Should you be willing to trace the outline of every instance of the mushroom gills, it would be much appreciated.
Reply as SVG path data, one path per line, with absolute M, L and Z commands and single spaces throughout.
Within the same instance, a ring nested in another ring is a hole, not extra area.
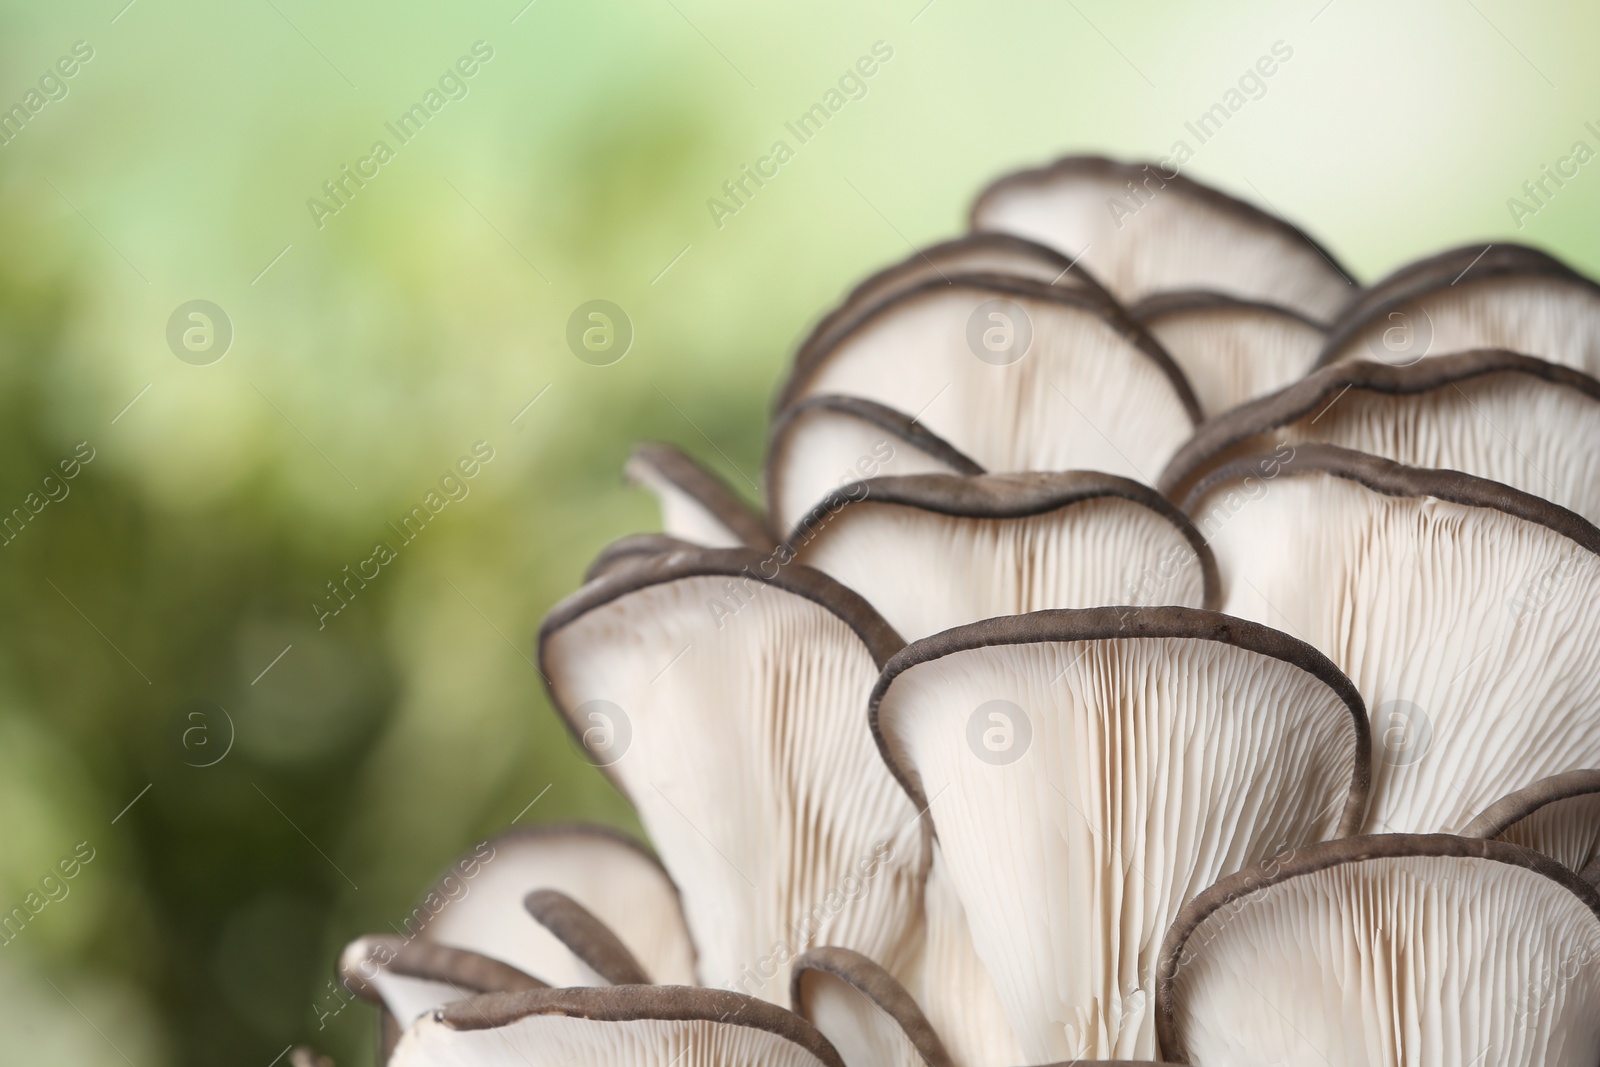
M 1244 1063 L 1361 1067 L 1373 1064 L 1473 1064 L 1586 1067 L 1600 1060 L 1600 900 L 1593 888 L 1551 860 L 1504 843 L 1435 835 L 1383 835 L 1312 846 L 1275 865 L 1238 874 L 1191 901 L 1167 937 L 1158 996 L 1162 1050 L 1168 1058 L 1202 1067 Z
M 836 499 L 822 504 L 792 532 L 789 542 L 800 562 L 819 568 L 864 595 L 903 636 L 914 639 L 972 621 L 1051 608 L 1173 604 L 1194 607 L 1217 607 L 1221 594 L 1210 549 L 1182 512 L 1148 486 L 1114 475 L 1077 471 L 983 476 L 927 475 L 877 478 L 846 487 Z
M 882 751 L 919 808 L 926 807 L 971 934 L 1027 1061 L 1155 1056 L 1153 998 L 1158 942 L 1183 902 L 1218 877 L 1280 852 L 1354 829 L 1365 806 L 1368 748 L 1364 710 L 1353 688 L 1323 655 L 1289 636 L 1214 612 L 1164 606 L 1051 611 L 974 623 L 913 643 L 891 660 L 874 693 L 871 714 Z
M 973 230 L 1014 232 L 1079 258 L 1121 302 L 1131 304 L 1151 294 L 1174 290 L 1217 289 L 1235 297 L 1279 304 L 1326 322 L 1359 292 L 1354 281 L 1323 247 L 1284 220 L 1156 163 L 1121 163 L 1099 157 L 1069 156 L 1047 166 L 1001 177 L 980 194 L 970 211 Z
M 1591 651 L 1600 645 L 1600 530 L 1575 514 L 1506 486 L 1458 472 L 1408 467 L 1326 445 L 1300 445 L 1288 454 L 1240 457 L 1202 479 L 1184 505 L 1214 550 L 1225 591 L 1224 611 L 1295 633 L 1330 656 L 1355 684 L 1372 715 L 1374 784 L 1367 832 L 1458 832 L 1485 806 L 1533 778 L 1600 764 L 1600 660 Z

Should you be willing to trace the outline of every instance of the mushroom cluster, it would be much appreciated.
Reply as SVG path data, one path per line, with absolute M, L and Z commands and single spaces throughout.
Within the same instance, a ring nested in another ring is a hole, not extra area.
M 586 753 L 634 804 L 653 848 L 600 829 L 564 825 L 512 831 L 457 863 L 402 932 L 354 941 L 340 961 L 345 983 L 381 1006 L 385 1062 L 396 1067 L 1009 1067 L 1080 1060 L 1211 1065 L 1584 1065 L 1600 1063 L 1600 387 L 1600 287 L 1544 253 L 1511 244 L 1448 250 L 1363 289 L 1322 247 L 1285 221 L 1173 172 L 1075 156 L 995 182 L 974 203 L 971 234 L 918 252 L 861 283 L 802 342 L 774 410 L 761 515 L 682 451 L 639 447 L 625 473 L 660 499 L 664 530 L 616 541 L 541 627 L 537 655 L 552 701 Z

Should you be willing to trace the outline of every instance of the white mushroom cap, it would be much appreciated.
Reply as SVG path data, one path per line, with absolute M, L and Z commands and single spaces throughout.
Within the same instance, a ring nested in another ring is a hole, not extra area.
M 495 994 L 461 1001 L 417 1022 L 404 1036 L 388 1067 L 664 1067 L 846 1067 L 832 1046 L 799 1016 L 758 1000 L 727 991 L 669 986 L 622 986 L 593 989 L 558 989 L 519 994 Z
M 1312 368 L 1326 341 L 1327 327 L 1293 309 L 1207 291 L 1172 291 L 1151 296 L 1129 308 L 1130 315 L 1142 324 L 1172 357 L 1191 384 L 1205 416 L 1210 418 L 1254 398 L 1272 393 L 1298 380 Z
M 692 542 L 661 533 L 635 533 L 622 536 L 606 545 L 591 562 L 584 575 L 584 583 L 591 582 L 642 559 L 682 550 L 703 547 Z
M 1470 840 L 1442 835 L 1379 835 L 1327 843 L 1225 879 L 1192 901 L 1174 924 L 1163 947 L 1157 1007 L 1161 1046 L 1165 1057 L 1198 1066 L 1277 1063 L 1361 1067 L 1373 1064 L 1534 1065 L 1541 1067 L 1590 1067 L 1600 1056 L 1600 896 L 1571 872 L 1543 856 L 1502 842 Z
M 1184 505 L 1213 546 L 1226 592 L 1223 610 L 1295 633 L 1330 656 L 1356 684 L 1372 716 L 1374 793 L 1366 827 L 1379 832 L 1460 831 L 1483 807 L 1533 778 L 1599 764 L 1600 648 L 1600 530 L 1572 512 L 1512 488 L 1458 472 L 1406 467 L 1329 445 L 1281 446 L 1277 454 L 1237 457 L 1202 479 Z
M 635 447 L 623 470 L 628 480 L 652 492 L 658 499 L 665 533 L 691 543 L 711 547 L 741 547 L 768 548 L 773 544 L 761 517 L 751 510 L 728 485 L 679 449 L 664 444 L 642 444 Z
M 595 978 L 585 985 L 652 984 L 652 978 L 616 933 L 581 904 L 558 890 L 545 888 L 531 891 L 524 897 L 524 905 L 531 917 L 563 943 Z
M 1462 836 L 1495 839 L 1536 850 L 1557 860 L 1591 884 L 1600 883 L 1600 770 L 1583 769 L 1547 777 L 1505 797 L 1488 807 L 1462 831 Z
M 796 365 L 779 399 L 780 411 L 812 395 L 852 395 L 913 414 L 916 420 L 989 471 L 1095 469 L 1150 482 L 1200 421 L 1200 409 L 1183 374 L 1156 342 L 1115 303 L 1088 290 L 1071 290 L 1016 278 L 986 275 L 956 275 L 926 282 L 877 306 L 830 346 Z
M 473 951 L 390 935 L 369 935 L 350 942 L 340 955 L 339 972 L 346 987 L 368 1001 L 382 1006 L 402 1027 L 442 1005 L 487 992 L 514 992 L 547 988 L 546 983 L 510 965 Z
M 1165 493 L 1180 498 L 1210 467 L 1241 452 L 1269 451 L 1279 442 L 1325 442 L 1414 466 L 1451 469 L 1494 480 L 1549 500 L 1594 521 L 1600 518 L 1600 381 L 1566 367 L 1504 350 L 1485 350 L 1431 358 L 1403 368 L 1372 361 L 1352 361 L 1326 367 L 1274 395 L 1251 402 L 1206 423 L 1173 459 L 1157 484 Z
M 974 233 L 915 251 L 906 258 L 874 274 L 854 287 L 840 305 L 823 317 L 797 349 L 796 364 L 803 365 L 829 347 L 880 304 L 922 284 L 959 275 L 983 274 L 1014 277 L 1054 286 L 1084 290 L 1109 299 L 1109 295 L 1081 264 L 1076 264 L 1056 250 L 1012 234 Z
M 808 398 L 784 410 L 774 422 L 769 440 L 765 474 L 770 523 L 780 536 L 794 528 L 816 505 L 850 483 L 873 477 L 929 473 L 982 474 L 983 467 L 906 414 L 858 397 L 823 395 Z
M 917 1003 L 894 977 L 861 954 L 835 947 L 822 947 L 805 952 L 794 964 L 790 998 L 796 1012 L 816 1026 L 840 1054 L 847 1067 L 955 1067 L 946 1049 Z
M 648 559 L 591 584 L 555 608 L 540 631 L 540 660 L 555 705 L 594 758 L 632 800 L 682 895 L 687 922 L 699 952 L 699 979 L 704 983 L 786 1002 L 789 961 L 811 946 L 829 944 L 857 950 L 896 972 L 909 962 L 915 948 L 926 853 L 919 817 L 878 758 L 863 711 L 882 662 L 904 643 L 862 598 L 817 571 L 748 550 L 698 550 Z
M 1369 748 L 1361 700 L 1322 654 L 1286 635 L 1211 611 L 1164 607 L 1067 610 L 988 620 L 913 643 L 890 661 L 873 694 L 870 716 L 886 760 L 918 806 L 927 809 L 981 957 L 1028 1062 L 1081 1057 L 1150 1057 L 1156 1052 L 1151 999 L 1159 939 L 1184 901 L 1220 876 L 1295 846 L 1353 830 L 1365 810 Z
M 1150 487 L 1115 475 L 1079 471 L 978 476 L 930 475 L 878 478 L 848 486 L 815 510 L 788 538 L 800 562 L 819 568 L 864 595 L 904 637 L 914 639 L 981 619 L 1054 608 L 1157 604 L 1217 607 L 1221 593 L 1209 547 L 1183 513 Z
M 1156 164 L 1122 163 L 1098 157 L 1070 156 L 1038 169 L 1018 172 L 999 179 L 980 194 L 970 212 L 973 230 L 1014 232 L 1079 258 L 1118 299 L 1129 304 L 1155 293 L 1172 290 L 1213 289 L 1236 297 L 1284 305 L 1326 322 L 1358 293 L 1353 279 L 1316 242 L 1280 218 Z
M 472 950 L 506 962 L 557 986 L 593 984 L 594 972 L 525 911 L 524 898 L 533 889 L 555 889 L 578 901 L 616 934 L 645 970 L 659 982 L 688 983 L 694 980 L 695 956 L 674 884 L 656 859 L 634 840 L 604 828 L 574 824 L 553 824 L 510 831 L 479 846 L 452 865 L 403 925 L 405 935 Z
M 1600 376 L 1600 286 L 1548 254 L 1521 245 L 1497 244 L 1460 247 L 1404 266 L 1363 293 L 1334 323 L 1318 365 L 1326 365 L 1353 359 L 1374 359 L 1406 366 L 1423 358 L 1477 349 L 1502 347 Z

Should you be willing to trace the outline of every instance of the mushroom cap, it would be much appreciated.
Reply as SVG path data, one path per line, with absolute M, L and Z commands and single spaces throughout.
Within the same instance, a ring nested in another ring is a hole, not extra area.
M 1361 294 L 1333 324 L 1317 365 L 1323 366 L 1351 359 L 1373 359 L 1406 366 L 1426 357 L 1485 348 L 1508 348 L 1600 376 L 1600 286 L 1543 251 L 1512 244 L 1463 246 L 1405 265 Z
M 612 829 L 584 824 L 556 823 L 513 829 L 485 842 L 453 862 L 402 925 L 407 935 L 475 951 L 503 961 L 560 987 L 592 983 L 593 972 L 554 936 L 526 913 L 523 899 L 532 889 L 553 888 L 579 901 L 622 940 L 648 973 L 667 983 L 690 983 L 695 976 L 695 951 L 685 924 L 678 891 L 656 857 L 632 838 Z
M 524 905 L 529 914 L 562 943 L 593 972 L 598 981 L 584 984 L 651 984 L 651 978 L 617 934 L 581 904 L 560 891 L 552 889 L 535 889 L 525 896 Z
M 819 568 L 864 595 L 903 636 L 913 639 L 981 619 L 1053 608 L 1091 607 L 1109 604 L 1171 604 L 1215 608 L 1222 594 L 1208 545 L 1182 512 L 1150 487 L 1128 479 L 1092 471 L 965 476 L 932 474 L 877 478 L 844 487 L 797 526 L 786 542 L 800 562 Z
M 1600 946 L 1600 894 L 1570 871 L 1543 855 L 1505 843 L 1441 835 L 1384 834 L 1312 845 L 1222 880 L 1186 904 L 1163 943 L 1156 1001 L 1156 1023 L 1164 1056 L 1188 1063 L 1314 1062 L 1342 1066 L 1374 1063 L 1537 1064 L 1553 1067 L 1594 1063 L 1600 1054 L 1600 969 L 1592 965 Z
M 1157 342 L 1116 304 L 1087 290 L 1072 290 L 1019 278 L 987 275 L 954 275 L 912 287 L 879 305 L 807 365 L 795 367 L 779 402 L 782 409 L 815 395 L 840 394 L 860 397 L 906 412 L 987 470 L 1097 469 L 1150 481 L 1200 420 L 1200 408 L 1185 377 Z
M 797 350 L 795 365 L 797 374 L 878 307 L 902 293 L 935 280 L 969 274 L 1011 276 L 1050 285 L 1087 291 L 1107 301 L 1113 298 L 1087 270 L 1051 248 L 1009 233 L 973 233 L 914 251 L 904 259 L 868 277 L 853 288 L 843 301 L 816 324 Z
M 1251 399 L 1274 392 L 1300 379 L 1312 368 L 1326 341 L 1326 326 L 1291 308 L 1205 290 L 1159 292 L 1129 307 L 1129 314 L 1143 325 L 1171 356 L 1193 387 L 1205 417 L 1211 418 Z
M 1555 859 L 1593 885 L 1600 881 L 1600 770 L 1582 769 L 1549 776 L 1500 799 L 1480 813 L 1462 832 L 1463 837 L 1497 839 L 1538 851 Z
M 1600 589 L 1600 530 L 1571 511 L 1499 483 L 1455 471 L 1408 467 L 1329 445 L 1305 444 L 1230 460 L 1202 478 L 1183 503 L 1214 549 L 1226 592 L 1224 611 L 1287 629 L 1325 652 L 1351 677 L 1373 715 L 1374 791 L 1366 829 L 1387 832 L 1458 831 L 1484 806 L 1531 778 L 1600 764 L 1600 735 L 1592 727 L 1600 685 L 1600 619 L 1592 609 Z
M 1151 163 L 1124 163 L 1100 157 L 1073 155 L 1036 169 L 1024 170 L 1002 177 L 979 194 L 971 210 L 972 230 L 1014 232 L 1078 257 L 1119 300 L 1130 304 L 1152 294 L 1170 290 L 1215 289 L 1234 296 L 1289 306 L 1325 322 L 1357 294 L 1356 283 L 1326 249 L 1288 222 L 1218 190 Z
M 585 583 L 591 582 L 612 572 L 625 567 L 641 559 L 700 546 L 688 541 L 662 533 L 641 532 L 625 535 L 607 544 L 589 564 L 583 579 Z
M 402 1026 L 444 1004 L 481 993 L 522 991 L 547 988 L 547 983 L 503 962 L 469 950 L 391 935 L 369 935 L 350 942 L 340 955 L 339 972 L 344 985 L 362 999 L 385 1008 Z
M 802 954 L 793 964 L 790 999 L 796 1011 L 818 1028 L 840 1054 L 848 1067 L 955 1067 L 939 1036 L 911 995 L 892 975 L 863 955 L 837 947 L 819 947 Z
M 1375 361 L 1350 361 L 1325 367 L 1277 393 L 1254 400 L 1205 423 L 1171 461 L 1156 484 L 1170 496 L 1180 500 L 1206 471 L 1232 456 L 1268 450 L 1281 441 L 1328 443 L 1414 466 L 1456 469 L 1541 496 L 1594 520 L 1600 517 L 1600 386 L 1600 381 L 1566 367 L 1505 350 L 1483 350 L 1433 357 L 1402 368 Z
M 848 483 L 875 476 L 938 473 L 973 475 L 985 472 L 979 464 L 903 412 L 858 397 L 824 395 L 810 397 L 784 410 L 771 426 L 765 468 L 769 523 L 780 539 L 821 502 Z
M 729 991 L 675 986 L 617 986 L 596 988 L 555 989 L 515 994 L 491 994 L 458 1002 L 418 1021 L 405 1035 L 390 1062 L 390 1067 L 451 1067 L 463 1063 L 494 1067 L 846 1067 L 836 1051 L 811 1025 L 797 1015 L 757 999 Z
M 650 443 L 636 445 L 623 469 L 628 480 L 652 492 L 658 499 L 666 534 L 703 546 L 770 548 L 772 543 L 763 520 L 722 480 L 677 447 L 664 444 Z
M 541 629 L 539 657 L 553 703 L 594 760 L 632 801 L 682 894 L 685 915 L 699 953 L 699 975 L 704 984 L 734 987 L 784 1003 L 788 994 L 787 961 L 813 945 L 829 943 L 862 952 L 894 971 L 912 956 L 926 859 L 922 826 L 878 757 L 863 712 L 881 663 L 904 643 L 863 598 L 816 570 L 747 549 L 705 549 L 651 558 L 592 583 L 554 608 Z
M 890 660 L 874 690 L 869 715 L 884 759 L 931 823 L 972 935 L 1027 1062 L 1078 1056 L 1151 1056 L 1156 1052 L 1150 1007 L 1158 942 L 1183 901 L 1219 876 L 1291 847 L 1355 829 L 1365 810 L 1370 748 L 1360 696 L 1324 655 L 1286 634 L 1199 608 L 1114 608 L 1050 611 L 982 621 L 912 643 Z

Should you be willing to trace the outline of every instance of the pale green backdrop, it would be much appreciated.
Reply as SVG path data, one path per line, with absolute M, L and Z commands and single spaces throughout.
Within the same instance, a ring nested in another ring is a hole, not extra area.
M 1600 271 L 1600 163 L 1589 163 L 1537 212 L 1515 220 L 1507 201 L 1580 140 L 1600 149 L 1600 11 L 1589 5 L 1476 0 L 1251 4 L 718 3 L 713 0 L 477 0 L 456 4 L 71 0 L 0 7 L 0 106 L 41 104 L 0 152 L 0 509 L 21 505 L 82 441 L 95 457 L 0 553 L 0 908 L 22 904 L 82 841 L 94 855 L 0 952 L 0 1063 L 266 1065 L 292 1041 L 313 1041 L 349 1064 L 370 1057 L 371 1015 L 360 1005 L 329 1015 L 331 962 L 343 939 L 400 922 L 417 892 L 452 855 L 507 822 L 583 816 L 628 824 L 632 816 L 557 730 L 528 657 L 538 621 L 604 542 L 654 521 L 649 503 L 618 480 L 632 440 L 679 442 L 753 497 L 770 398 L 796 336 L 862 273 L 962 228 L 968 197 L 992 175 L 1072 150 L 1159 157 L 1277 41 L 1293 56 L 1192 160 L 1186 172 L 1289 214 L 1369 281 L 1414 255 L 1474 240 L 1521 239 Z M 479 440 L 495 457 L 419 537 L 322 630 L 314 604 Z M 578 361 L 565 343 L 568 315 L 591 298 L 624 307 L 636 335 L 625 359 L 604 368 Z M 197 298 L 222 307 L 234 334 L 224 359 L 194 366 L 168 348 L 168 317 Z M 892 55 L 820 132 L 802 144 L 784 129 L 876 45 Z M 408 143 L 385 130 L 478 43 L 483 60 Z M 382 139 L 393 155 L 331 216 L 306 204 Z M 731 215 L 707 203 L 782 138 L 794 154 Z

